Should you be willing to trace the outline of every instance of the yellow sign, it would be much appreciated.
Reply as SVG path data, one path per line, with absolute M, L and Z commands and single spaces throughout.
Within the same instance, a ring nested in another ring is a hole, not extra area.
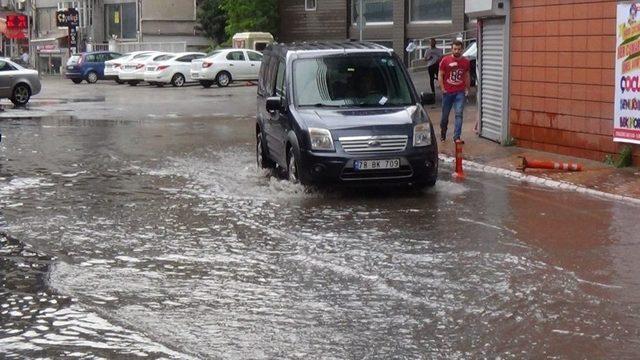
M 119 24 L 120 22 L 120 16 L 119 11 L 115 11 L 114 14 L 114 22 L 115 24 Z

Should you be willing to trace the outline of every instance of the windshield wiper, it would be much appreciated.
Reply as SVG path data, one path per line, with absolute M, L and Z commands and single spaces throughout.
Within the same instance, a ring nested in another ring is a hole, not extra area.
M 338 105 L 331 105 L 320 103 L 317 103 L 313 104 L 303 104 L 298 106 L 305 107 L 338 107 Z

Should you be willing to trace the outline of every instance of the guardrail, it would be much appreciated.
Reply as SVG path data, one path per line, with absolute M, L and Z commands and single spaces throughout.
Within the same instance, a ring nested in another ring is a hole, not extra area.
M 437 35 L 432 37 L 420 39 L 413 39 L 411 40 L 416 46 L 414 51 L 408 53 L 408 63 L 410 69 L 424 67 L 424 57 L 427 49 L 430 48 L 430 42 L 431 38 L 436 38 L 436 47 L 443 50 L 444 55 L 450 51 L 452 43 L 455 39 L 460 39 L 463 43 L 463 49 L 465 49 L 471 44 L 476 41 L 476 30 L 468 30 L 463 32 L 459 32 Z

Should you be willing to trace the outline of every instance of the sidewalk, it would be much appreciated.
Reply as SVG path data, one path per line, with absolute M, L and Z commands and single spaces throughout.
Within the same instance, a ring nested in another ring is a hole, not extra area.
M 561 162 L 573 162 L 583 164 L 584 171 L 579 172 L 571 172 L 555 170 L 528 169 L 525 174 L 537 177 L 575 185 L 579 187 L 614 195 L 634 198 L 640 201 L 640 169 L 636 167 L 618 169 L 600 162 L 539 151 L 512 146 L 506 147 L 492 141 L 481 138 L 473 131 L 477 115 L 474 89 L 470 97 L 470 102 L 465 107 L 463 131 L 462 138 L 465 142 L 464 151 L 464 159 L 483 165 L 515 172 L 518 172 L 517 167 L 522 161 L 517 156 L 524 156 L 528 159 L 545 160 L 551 160 Z M 441 97 L 437 96 L 436 105 L 428 106 L 427 110 L 438 135 L 441 112 Z M 425 72 L 411 73 L 417 92 L 430 91 Z M 446 156 L 453 157 L 455 150 L 450 134 L 445 142 L 439 142 L 439 151 Z M 453 134 L 453 114 L 451 114 L 448 133 Z

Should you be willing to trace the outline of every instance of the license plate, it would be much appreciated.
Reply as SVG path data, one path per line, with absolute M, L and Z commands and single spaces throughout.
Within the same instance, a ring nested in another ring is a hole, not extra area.
M 71 70 L 74 69 L 74 66 L 67 66 L 67 69 Z
M 354 163 L 354 170 L 368 170 L 391 169 L 396 169 L 400 167 L 400 159 L 386 159 L 382 160 L 356 160 Z

